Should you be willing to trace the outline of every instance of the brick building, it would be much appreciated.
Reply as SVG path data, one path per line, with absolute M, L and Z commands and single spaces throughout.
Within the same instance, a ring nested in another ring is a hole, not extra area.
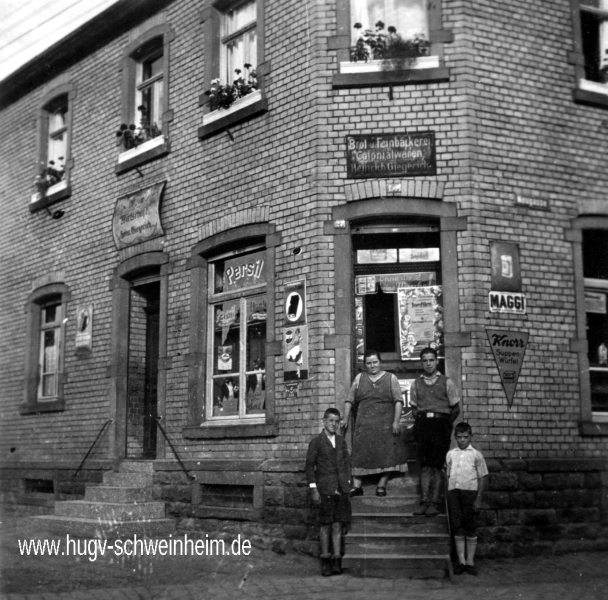
M 342 407 L 365 348 L 377 347 L 407 394 L 409 382 L 420 373 L 419 350 L 430 342 L 439 347 L 443 369 L 460 387 L 464 415 L 493 471 L 483 514 L 482 550 L 486 555 L 606 546 L 608 538 L 608 204 L 605 159 L 608 149 L 608 1 L 559 0 L 544 12 L 527 2 L 388 0 L 383 4 L 358 0 L 214 2 L 122 0 L 0 83 L 2 154 L 2 322 L 0 400 L 3 501 L 50 511 L 55 500 L 76 497 L 121 460 L 153 459 L 157 495 L 184 527 L 203 528 L 227 519 L 303 548 L 312 535 L 303 470 L 305 452 L 327 406 Z M 257 70 L 257 85 L 228 109 L 217 109 L 206 92 L 241 68 L 244 85 L 251 82 L 247 63 Z M 388 27 L 395 27 L 408 54 L 361 57 L 370 47 L 356 42 L 361 32 L 386 33 L 388 48 L 397 37 Z M 197 482 L 188 481 L 162 431 Z M 96 441 L 78 476 L 71 476 Z

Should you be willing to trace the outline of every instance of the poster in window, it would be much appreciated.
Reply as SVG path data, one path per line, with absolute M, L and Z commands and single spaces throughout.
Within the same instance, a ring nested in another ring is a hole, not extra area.
M 78 305 L 76 308 L 76 324 L 77 328 L 75 342 L 75 346 L 77 350 L 92 350 L 92 328 L 93 306 L 91 303 L 86 305 Z
M 230 345 L 219 345 L 218 348 L 218 363 L 217 367 L 218 371 L 225 371 L 229 372 L 233 370 L 232 361 L 233 347 Z
M 286 327 L 284 330 L 283 343 L 284 369 L 284 381 L 296 381 L 308 379 L 308 325 L 299 325 L 301 326 Z
M 399 336 L 401 356 L 402 360 L 418 360 L 422 349 L 428 346 L 433 347 L 441 354 L 443 343 L 443 319 L 442 286 L 424 286 L 399 288 L 398 293 L 399 321 Z
M 361 298 L 356 297 L 355 300 L 355 319 L 357 324 L 362 323 L 363 323 L 363 299 Z
M 585 312 L 589 313 L 602 314 L 604 315 L 607 314 L 607 308 L 606 295 L 605 293 L 590 291 L 592 290 L 585 290 Z

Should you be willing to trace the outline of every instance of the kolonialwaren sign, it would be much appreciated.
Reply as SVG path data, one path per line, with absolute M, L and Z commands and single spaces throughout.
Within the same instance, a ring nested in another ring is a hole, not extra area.
M 346 136 L 347 178 L 385 178 L 430 175 L 436 175 L 436 157 L 434 132 L 428 131 L 419 133 L 352 135 Z

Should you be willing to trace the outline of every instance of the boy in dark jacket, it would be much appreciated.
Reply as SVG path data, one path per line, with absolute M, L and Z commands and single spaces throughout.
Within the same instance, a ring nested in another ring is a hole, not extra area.
M 343 539 L 351 520 L 351 508 L 349 491 L 351 486 L 351 464 L 349 452 L 344 438 L 336 434 L 339 429 L 341 418 L 340 412 L 334 408 L 329 408 L 325 411 L 323 422 L 324 430 L 310 442 L 307 454 L 305 471 L 312 495 L 312 502 L 318 506 L 318 520 L 320 532 L 322 575 L 342 574 L 341 560 L 343 553 Z M 333 548 L 333 558 L 330 550 L 330 543 Z

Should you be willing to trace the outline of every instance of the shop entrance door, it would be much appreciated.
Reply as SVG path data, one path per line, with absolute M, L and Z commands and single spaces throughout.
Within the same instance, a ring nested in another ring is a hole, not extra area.
M 128 459 L 156 459 L 158 398 L 159 321 L 160 285 L 158 281 L 136 284 L 131 288 L 130 301 L 127 416 L 127 442 L 126 455 Z
M 443 361 L 443 306 L 439 223 L 431 221 L 411 218 L 407 222 L 396 224 L 373 223 L 351 226 L 352 234 L 354 289 L 354 337 L 356 341 L 353 361 L 355 373 L 364 371 L 364 352 L 373 349 L 380 352 L 384 369 L 395 374 L 399 379 L 404 400 L 403 424 L 410 430 L 413 423 L 409 406 L 409 391 L 412 381 L 421 374 L 420 350 L 427 346 L 435 347 L 439 353 L 441 370 Z

